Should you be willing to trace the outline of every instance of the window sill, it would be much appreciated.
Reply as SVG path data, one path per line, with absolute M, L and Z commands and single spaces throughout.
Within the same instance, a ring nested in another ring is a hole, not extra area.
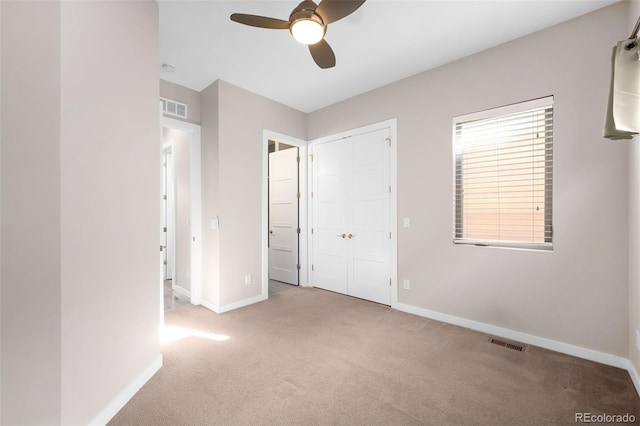
M 553 243 L 509 243 L 485 241 L 461 241 L 453 240 L 454 245 L 464 246 L 492 248 L 505 249 L 540 252 L 553 252 L 554 250 Z

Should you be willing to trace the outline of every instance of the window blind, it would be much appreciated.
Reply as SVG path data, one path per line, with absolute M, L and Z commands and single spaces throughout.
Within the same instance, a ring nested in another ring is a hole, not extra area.
M 455 185 L 454 192 L 454 242 L 459 243 L 551 249 L 553 236 L 552 216 L 553 164 L 553 97 L 548 97 L 454 118 Z

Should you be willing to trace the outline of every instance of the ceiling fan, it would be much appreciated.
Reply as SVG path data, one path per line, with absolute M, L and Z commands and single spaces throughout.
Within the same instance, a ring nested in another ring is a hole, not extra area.
M 304 0 L 294 8 L 289 17 L 288 21 L 279 19 L 247 14 L 235 13 L 230 16 L 230 20 L 243 24 L 256 27 L 272 29 L 288 29 L 296 40 L 307 45 L 314 60 L 319 67 L 324 69 L 334 67 L 336 62 L 334 52 L 324 38 L 328 24 L 335 22 L 351 14 L 363 4 L 366 0 L 322 0 L 317 6 L 312 0 Z

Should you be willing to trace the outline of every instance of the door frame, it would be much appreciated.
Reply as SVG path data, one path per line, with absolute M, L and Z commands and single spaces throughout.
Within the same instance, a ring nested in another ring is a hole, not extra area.
M 299 286 L 304 287 L 309 286 L 308 274 L 307 241 L 307 174 L 307 141 L 299 139 L 272 131 L 264 129 L 262 141 L 262 291 L 261 295 L 264 299 L 268 299 L 268 284 L 269 280 L 268 275 L 269 266 L 268 259 L 268 208 L 269 210 L 268 197 L 269 192 L 268 183 L 268 144 L 269 140 L 276 140 L 291 145 L 297 146 L 299 150 L 300 161 L 299 166 L 299 190 L 301 197 L 299 200 L 299 210 L 298 219 L 301 232 L 299 235 L 299 262 L 300 266 L 299 275 Z
M 300 265 L 300 232 L 298 231 L 300 223 L 300 165 L 299 161 L 300 157 L 300 149 L 298 146 L 288 145 L 279 140 L 275 140 L 275 147 L 276 151 L 268 153 L 268 170 L 269 174 L 268 187 L 268 201 L 269 205 L 268 214 L 268 227 L 269 231 L 268 238 L 269 242 L 268 246 L 269 252 L 268 262 L 269 272 L 269 279 L 271 280 L 272 273 L 278 275 L 278 271 L 274 271 L 273 256 L 274 252 L 274 236 L 280 232 L 273 233 L 274 229 L 273 204 L 274 199 L 271 190 L 275 189 L 272 180 L 278 170 L 272 169 L 272 161 L 276 155 L 286 155 L 293 164 L 289 163 L 286 167 L 295 168 L 295 190 L 292 195 L 295 202 L 292 202 L 292 208 L 295 204 L 295 226 L 291 230 L 295 235 L 292 249 L 295 248 L 295 264 L 290 273 L 290 276 L 281 280 L 277 278 L 274 279 L 293 285 L 299 286 L 300 276 L 300 272 L 297 265 Z M 280 145 L 287 145 L 288 149 L 282 150 L 278 149 Z M 295 281 L 295 285 L 294 283 L 288 281 Z M 291 256 L 288 260 L 292 260 Z
M 362 134 L 380 130 L 389 129 L 391 137 L 390 156 L 390 176 L 391 192 L 389 210 L 389 218 L 391 233 L 390 263 L 391 289 L 391 307 L 396 308 L 398 304 L 398 279 L 397 275 L 398 267 L 398 221 L 397 206 L 398 202 L 397 193 L 397 145 L 398 141 L 397 134 L 397 118 L 387 120 L 383 121 L 315 139 L 308 142 L 308 151 L 310 156 L 313 151 L 313 147 L 322 144 Z M 313 258 L 313 250 L 311 236 L 311 229 L 313 226 L 313 219 L 311 201 L 311 197 L 307 196 L 307 208 L 309 225 L 305 234 L 307 238 L 307 249 L 309 264 Z M 307 167 L 307 180 L 309 183 L 309 196 L 311 189 L 311 183 L 313 182 L 312 167 Z M 307 278 L 308 286 L 312 286 L 310 273 Z
M 190 229 L 191 235 L 190 258 L 190 303 L 194 305 L 201 304 L 201 219 L 201 126 L 196 124 L 186 122 L 166 117 L 161 117 L 161 128 L 168 128 L 182 131 L 190 134 L 190 193 L 191 197 L 190 204 Z M 163 286 L 161 291 L 164 291 Z
M 164 249 L 167 259 L 166 270 L 171 264 L 171 277 L 175 276 L 175 228 L 176 224 L 175 197 L 175 163 L 173 155 L 173 144 L 169 143 L 163 144 L 162 149 L 164 168 L 167 185 L 165 190 L 167 198 L 166 200 L 165 223 L 168 229 L 164 236 L 166 245 Z M 168 248 L 170 244 L 172 249 L 171 256 L 168 255 Z M 163 281 L 167 280 L 167 274 L 163 274 Z M 172 177 L 171 190 L 168 181 Z

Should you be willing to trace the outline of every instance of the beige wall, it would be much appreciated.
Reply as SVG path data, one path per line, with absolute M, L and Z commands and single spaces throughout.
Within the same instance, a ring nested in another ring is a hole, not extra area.
M 630 149 L 629 160 L 629 328 L 629 357 L 636 370 L 640 372 L 640 352 L 636 347 L 636 330 L 640 330 L 640 145 L 640 137 L 636 136 L 633 141 L 622 143 L 628 144 Z M 631 32 L 640 14 L 640 0 L 632 0 L 629 5 L 630 9 L 628 24 L 629 33 Z
M 610 47 L 628 33 L 628 3 L 623 3 L 307 115 L 219 80 L 202 92 L 203 260 L 203 298 L 218 307 L 259 295 L 261 286 L 261 130 L 268 129 L 302 139 L 309 139 L 398 116 L 399 140 L 399 217 L 412 217 L 412 228 L 399 230 L 399 277 L 412 279 L 412 290 L 400 290 L 401 302 L 623 356 L 630 352 L 637 369 L 640 362 L 626 331 L 638 326 L 640 272 L 634 259 L 640 256 L 640 151 L 636 144 L 603 141 L 600 134 L 608 81 Z M 46 3 L 1 1 L 1 74 L 0 243 L 5 249 L 0 260 L 1 387 L 2 424 L 87 424 L 158 357 L 159 166 L 157 100 L 157 6 L 154 2 Z M 547 253 L 453 246 L 451 242 L 451 116 L 549 94 L 556 95 L 554 253 Z M 218 214 L 222 229 L 213 231 L 208 224 Z M 632 2 L 632 17 L 640 14 L 638 1 Z M 253 284 L 245 286 L 244 275 L 253 275 Z M 128 63 L 127 68 L 113 69 L 112 63 Z M 576 39 L 589 49 L 576 49 Z M 630 316 L 625 311 L 629 291 Z M 121 115 L 122 103 L 131 109 Z
M 174 243 L 175 257 L 175 266 L 172 285 L 180 287 L 189 292 L 191 288 L 190 272 L 191 230 L 190 224 L 191 210 L 190 147 L 191 135 L 187 132 L 175 129 L 163 128 L 163 142 L 172 144 L 172 153 L 174 164 L 175 191 L 174 195 L 175 205 L 175 239 Z
M 220 217 L 222 225 L 220 232 L 220 280 L 221 284 L 220 301 L 221 306 L 260 295 L 262 286 L 262 165 L 263 146 L 261 142 L 263 130 L 266 129 L 301 139 L 306 139 L 305 114 L 293 109 L 225 82 L 221 81 L 219 85 L 219 142 L 220 204 L 221 212 Z M 252 285 L 245 285 L 245 275 L 252 275 Z
M 2 246 L 13 248 L 2 253 L 2 424 L 87 424 L 106 410 L 115 397 L 159 361 L 158 327 L 159 311 L 159 220 L 160 166 L 158 145 L 157 4 L 150 2 L 2 2 L 2 158 Z M 113 63 L 125 63 L 128 67 L 114 68 Z
M 219 136 L 218 132 L 219 122 L 218 114 L 219 110 L 218 100 L 219 82 L 216 81 L 201 92 L 202 106 L 201 147 L 201 190 L 202 194 L 201 201 L 202 212 L 201 241 L 202 261 L 201 278 L 202 282 L 201 291 L 201 299 L 210 306 L 219 306 L 220 284 L 220 230 L 210 228 L 210 220 L 220 215 L 219 190 Z
M 261 295 L 262 285 L 262 227 L 261 223 L 262 195 L 262 132 L 266 129 L 302 139 L 306 137 L 305 114 L 225 82 L 218 81 L 202 92 L 203 120 L 202 136 L 203 140 L 203 253 L 203 294 L 218 299 L 215 306 L 223 306 Z M 210 219 L 216 215 L 220 216 L 220 231 L 210 230 Z M 219 268 L 206 264 L 217 257 Z M 252 275 L 252 284 L 245 285 L 245 275 Z M 210 194 L 205 186 L 217 186 L 217 190 Z M 217 156 L 213 151 L 217 144 Z M 217 163 L 217 173 L 213 169 Z
M 2 314 L 2 274 L 0 273 L 0 366 L 2 365 L 2 320 L 1 322 Z M 1 157 L 2 143 L 2 102 L 0 97 L 0 166 L 2 163 Z M 2 369 L 0 368 L 0 423 L 2 418 Z M 2 8 L 0 5 L 0 52 L 2 51 Z M 0 225 L 2 222 L 2 206 L 2 200 L 1 191 L 2 186 L 1 171 L 0 173 Z M 0 94 L 2 92 L 2 54 L 0 53 Z M 2 245 L 2 240 L 1 225 L 0 228 L 0 271 L 2 269 L 1 265 L 2 253 L 1 249 Z
M 160 275 L 159 256 L 160 166 L 158 100 L 158 5 L 152 1 L 134 2 L 62 2 L 61 26 L 61 137 L 60 158 L 61 172 L 62 358 L 62 424 L 87 424 L 131 383 L 159 360 L 158 328 Z M 117 68 L 112 64 L 127 64 Z
M 2 366 L 2 424 L 60 424 L 61 414 L 60 400 L 61 326 L 60 322 L 61 308 L 60 164 L 59 160 L 60 104 L 60 6 L 57 2 L 43 3 L 2 1 L 0 5 L 2 12 L 2 61 L 2 151 L 1 166 L 2 246 L 12 248 L 3 251 L 1 260 L 2 300 Z
M 399 290 L 399 302 L 624 357 L 628 354 L 627 341 L 627 145 L 604 141 L 601 136 L 604 110 L 608 88 L 611 46 L 622 37 L 627 37 L 628 4 L 621 3 L 317 111 L 308 115 L 308 135 L 311 139 L 394 117 L 398 117 L 398 218 L 411 217 L 411 229 L 399 228 L 399 280 L 411 279 L 411 290 Z M 454 116 L 549 95 L 555 95 L 554 190 L 554 253 L 452 245 L 452 150 L 451 121 Z
M 164 116 L 170 118 L 188 122 L 195 124 L 201 124 L 201 104 L 200 93 L 191 89 L 163 80 L 160 80 L 160 97 L 170 99 L 182 103 L 187 104 L 187 118 L 186 120 L 176 116 L 164 114 Z

